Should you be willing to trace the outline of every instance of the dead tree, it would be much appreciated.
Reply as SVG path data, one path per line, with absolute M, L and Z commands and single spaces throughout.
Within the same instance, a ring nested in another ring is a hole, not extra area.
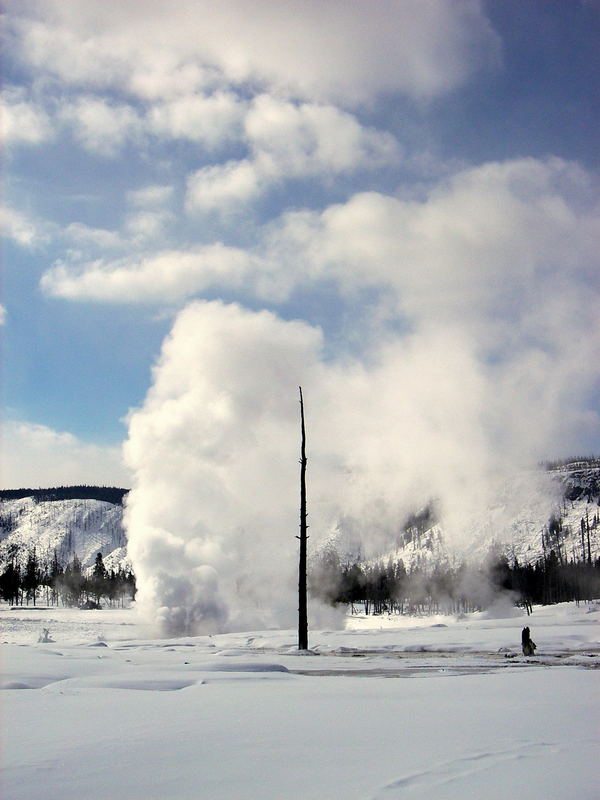
M 300 542 L 299 573 L 298 646 L 299 650 L 308 650 L 307 584 L 307 521 L 306 498 L 306 467 L 307 463 L 305 425 L 302 389 L 299 386 L 301 419 L 301 458 L 300 463 L 301 467 L 300 476 L 300 534 L 298 538 Z

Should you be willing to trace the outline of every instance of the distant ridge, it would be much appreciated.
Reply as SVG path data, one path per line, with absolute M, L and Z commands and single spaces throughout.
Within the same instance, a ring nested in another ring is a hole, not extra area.
M 540 466 L 544 469 L 550 471 L 572 471 L 576 470 L 600 468 L 600 456 L 596 455 L 590 455 L 586 456 L 577 456 L 566 458 L 540 462 Z
M 32 489 L 28 488 L 10 489 L 0 489 L 0 500 L 13 500 L 31 497 L 40 502 L 80 499 L 98 500 L 118 505 L 123 505 L 123 499 L 129 490 L 124 488 L 97 486 L 81 485 L 77 486 L 63 486 L 52 488 L 44 488 Z

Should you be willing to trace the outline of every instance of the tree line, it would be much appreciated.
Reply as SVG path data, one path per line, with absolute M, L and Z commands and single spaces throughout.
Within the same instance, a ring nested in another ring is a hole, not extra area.
M 439 564 L 428 570 L 418 567 L 407 571 L 402 560 L 370 563 L 342 563 L 335 550 L 329 549 L 313 562 L 310 579 L 311 594 L 332 605 L 348 605 L 353 613 L 359 608 L 367 614 L 405 614 L 466 613 L 483 610 L 502 596 L 530 611 L 533 604 L 550 604 L 567 601 L 586 601 L 600 597 L 600 558 L 590 563 L 586 560 L 561 561 L 553 550 L 532 564 L 520 564 L 516 558 L 511 564 L 505 555 L 492 551 L 484 564 L 478 567 L 464 563 L 453 565 L 449 563 Z
M 135 577 L 132 570 L 120 567 L 116 570 L 106 568 L 101 552 L 97 554 L 93 569 L 88 575 L 84 572 L 80 559 L 75 555 L 65 566 L 61 563 L 55 550 L 50 562 L 39 562 L 35 547 L 28 552 L 24 566 L 20 566 L 15 548 L 0 578 L 0 597 L 12 605 L 37 604 L 40 600 L 47 605 L 58 605 L 91 608 L 101 608 L 103 601 L 111 606 L 119 605 L 123 606 L 127 601 L 135 599 L 136 587 Z
M 30 497 L 39 502 L 80 499 L 98 500 L 118 505 L 122 505 L 125 497 L 129 490 L 125 488 L 83 485 L 63 486 L 51 488 L 43 488 L 33 489 L 29 488 L 11 489 L 0 489 L 0 500 L 12 500 Z

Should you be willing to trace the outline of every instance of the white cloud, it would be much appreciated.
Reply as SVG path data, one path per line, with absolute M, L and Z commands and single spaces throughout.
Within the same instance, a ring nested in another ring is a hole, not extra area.
M 189 211 L 219 211 L 227 213 L 239 205 L 246 204 L 281 181 L 292 178 L 312 178 L 325 179 L 329 176 L 353 172 L 363 169 L 370 170 L 397 163 L 401 149 L 393 136 L 361 125 L 352 115 L 330 106 L 303 103 L 299 105 L 281 101 L 267 95 L 261 95 L 252 102 L 244 120 L 244 138 L 251 154 L 249 158 L 220 165 L 205 167 L 192 174 L 188 180 L 187 207 Z
M 91 96 L 85 96 L 64 107 L 61 111 L 61 118 L 73 127 L 74 134 L 84 148 L 95 154 L 109 158 L 114 156 L 126 142 L 135 140 L 140 134 L 142 127 L 142 121 L 136 111 L 130 106 L 123 104 L 116 104 Z
M 0 304 L 0 326 L 4 326 L 6 324 L 7 318 L 7 314 L 6 309 L 4 305 Z
M 461 172 L 434 188 L 424 200 L 409 201 L 374 193 L 360 193 L 343 204 L 332 206 L 323 212 L 292 212 L 285 215 L 280 224 L 274 226 L 264 255 L 280 272 L 283 283 L 289 282 L 289 273 L 307 281 L 335 280 L 344 292 L 360 288 L 383 288 L 395 298 L 395 310 L 415 320 L 464 321 L 525 316 L 551 291 L 557 291 L 562 281 L 576 281 L 593 290 L 600 261 L 594 245 L 600 231 L 600 218 L 596 209 L 589 205 L 589 178 L 577 166 L 553 159 L 546 162 L 526 159 L 501 163 L 492 163 Z M 304 277 L 295 268 L 299 262 L 305 266 Z
M 2 92 L 2 97 L 0 105 L 0 116 L 3 142 L 7 147 L 16 144 L 37 145 L 50 139 L 53 135 L 53 129 L 47 113 L 37 104 L 28 100 L 23 90 L 12 88 L 8 88 Z
M 34 248 L 46 242 L 49 236 L 51 226 L 47 224 L 41 223 L 22 212 L 5 205 L 6 206 L 0 207 L 0 226 L 4 237 L 11 240 L 18 245 L 25 248 Z
M 173 220 L 173 216 L 169 211 L 163 210 L 141 210 L 127 216 L 125 223 L 125 228 L 136 244 L 140 244 L 149 241 L 161 239 L 169 225 Z
M 187 182 L 186 207 L 189 213 L 218 211 L 219 213 L 226 214 L 236 209 L 242 204 L 248 203 L 260 196 L 267 182 L 254 161 L 248 160 L 229 161 L 224 164 L 215 165 L 202 168 L 189 176 Z
M 127 200 L 131 205 L 144 208 L 149 207 L 163 206 L 170 200 L 173 194 L 173 187 L 169 185 L 149 185 L 136 190 L 132 190 L 127 193 Z
M 89 226 L 82 223 L 75 222 L 70 224 L 63 230 L 63 235 L 72 243 L 83 246 L 91 246 L 105 250 L 118 249 L 123 246 L 123 241 L 118 232 L 105 229 L 95 228 Z
M 60 77 L 63 81 L 83 85 L 125 87 L 151 99 L 187 94 L 222 81 L 242 85 L 251 84 L 299 98 L 357 104 L 385 92 L 401 92 L 418 97 L 432 97 L 463 84 L 474 70 L 497 61 L 499 45 L 478 0 L 379 0 L 367 3 L 349 3 L 344 0 L 322 2 L 259 0 L 250 6 L 243 0 L 215 3 L 204 0 L 180 0 L 166 4 L 132 0 L 109 9 L 102 0 L 48 0 L 12 10 L 16 18 L 11 22 L 22 57 L 29 63 Z
M 123 461 L 120 447 L 99 446 L 79 439 L 70 433 L 57 431 L 45 426 L 28 422 L 7 420 L 3 423 L 2 440 L 2 487 L 7 488 L 34 488 L 64 485 L 93 484 L 128 487 L 132 476 Z
M 164 108 L 164 118 L 159 112 L 158 119 L 159 127 L 162 122 L 177 128 L 180 121 L 177 98 L 185 97 L 191 100 L 195 93 L 215 88 L 216 76 L 212 70 L 192 60 L 182 61 L 180 55 L 174 48 L 156 46 L 153 50 L 144 47 L 143 43 L 138 43 L 135 47 L 138 56 L 135 60 L 130 59 L 131 51 L 124 48 L 120 55 L 123 61 L 123 72 L 126 72 L 126 84 L 131 92 L 139 97 L 150 101 L 173 100 L 173 105 L 167 104 Z M 184 126 L 184 130 L 178 131 L 177 135 L 185 138 L 185 133 L 191 130 Z M 147 6 L 142 13 L 147 14 Z
M 239 139 L 242 129 L 242 123 L 246 105 L 230 92 L 216 92 L 210 95 L 185 95 L 153 106 L 149 113 L 149 127 L 157 136 L 174 139 L 185 139 L 203 144 L 209 148 L 221 147 L 233 140 Z
M 81 222 L 70 223 L 61 233 L 69 242 L 82 248 L 83 252 L 120 250 L 127 251 L 145 246 L 150 242 L 158 240 L 163 243 L 168 228 L 174 220 L 174 215 L 169 209 L 161 207 L 171 199 L 173 187 L 167 186 L 151 185 L 127 193 L 127 200 L 132 209 L 124 217 L 121 232 L 117 231 L 91 227 Z M 69 252 L 69 261 L 82 261 L 85 257 L 82 252 L 71 250 Z
M 361 193 L 322 212 L 289 212 L 276 221 L 255 248 L 245 251 L 220 245 L 148 255 L 142 259 L 55 267 L 43 277 L 43 285 L 51 293 L 74 298 L 161 302 L 164 287 L 167 299 L 186 297 L 210 286 L 241 287 L 262 297 L 280 299 L 299 286 L 317 290 L 321 281 L 337 285 L 341 300 L 362 288 L 384 292 L 389 315 L 403 317 L 415 324 L 459 324 L 481 338 L 482 346 L 493 348 L 494 341 L 509 343 L 516 321 L 533 335 L 544 326 L 543 309 L 554 293 L 576 304 L 579 291 L 593 299 L 598 291 L 599 258 L 596 245 L 600 232 L 600 216 L 590 199 L 594 195 L 591 180 L 578 166 L 555 159 L 544 161 L 525 159 L 467 169 L 438 184 L 421 200 L 407 200 L 375 193 Z M 260 192 L 260 178 L 250 162 L 233 162 L 222 168 L 208 168 L 197 182 L 191 178 L 188 190 L 197 205 L 222 207 Z M 590 307 L 584 296 L 581 309 Z M 572 297 L 564 288 L 575 287 Z
M 47 294 L 74 300 L 104 301 L 122 303 L 168 303 L 177 301 L 208 287 L 222 284 L 240 287 L 248 274 L 252 271 L 253 262 L 251 256 L 242 250 L 217 244 L 197 246 L 188 250 L 167 250 L 151 255 L 108 262 L 100 260 L 75 266 L 62 262 L 56 264 L 42 276 L 40 286 Z
M 354 117 L 332 106 L 303 103 L 298 105 L 288 102 L 282 102 L 271 96 L 261 95 L 254 100 L 245 120 L 245 133 L 256 160 L 266 162 L 265 170 L 274 169 L 276 176 L 280 173 L 293 176 L 316 175 L 322 172 L 336 174 L 363 168 L 377 168 L 395 161 L 398 157 L 398 145 L 393 136 L 360 125 Z

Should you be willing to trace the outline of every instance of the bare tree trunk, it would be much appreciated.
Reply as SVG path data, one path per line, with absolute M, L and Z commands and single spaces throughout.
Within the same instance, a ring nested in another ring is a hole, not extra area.
M 308 650 L 307 586 L 307 522 L 306 499 L 306 441 L 303 397 L 301 387 L 299 387 L 301 416 L 301 449 L 300 498 L 300 537 L 299 580 L 299 605 L 298 628 L 298 649 L 303 650 Z

